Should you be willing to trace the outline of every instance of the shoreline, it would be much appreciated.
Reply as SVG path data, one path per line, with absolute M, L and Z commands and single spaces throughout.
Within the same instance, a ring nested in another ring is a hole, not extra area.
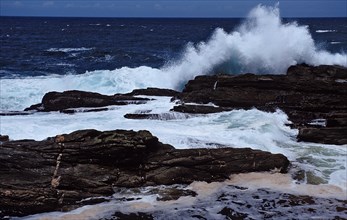
M 47 211 L 62 210 L 66 211 L 81 206 L 77 201 L 92 197 L 97 198 L 90 203 L 100 203 L 108 200 L 97 200 L 98 196 L 111 196 L 115 187 L 135 187 L 153 185 L 189 184 L 195 181 L 223 181 L 229 178 L 230 173 L 238 173 L 271 170 L 282 167 L 282 172 L 286 172 L 289 162 L 286 157 L 257 150 L 237 148 L 222 148 L 227 146 L 215 146 L 215 149 L 197 148 L 193 149 L 177 150 L 171 146 L 160 142 L 147 131 L 112 131 L 80 130 L 70 134 L 60 135 L 40 141 L 26 140 L 11 141 L 2 133 L 0 145 L 3 152 L 0 162 L 5 168 L 0 172 L 1 176 L 8 175 L 0 185 L 0 192 L 5 198 L 0 215 L 25 215 Z M 138 123 L 144 120 L 159 121 L 180 120 L 184 121 L 197 116 L 214 114 L 242 109 L 257 109 L 271 113 L 280 109 L 287 114 L 292 124 L 286 124 L 287 129 L 294 128 L 299 130 L 298 141 L 328 144 L 337 144 L 343 148 L 347 142 L 344 135 L 347 130 L 347 106 L 343 100 L 347 100 L 347 68 L 335 66 L 318 66 L 298 65 L 289 68 L 286 76 L 244 74 L 236 76 L 225 75 L 199 76 L 188 82 L 182 92 L 164 89 L 151 88 L 138 90 L 125 94 L 105 95 L 83 91 L 48 92 L 43 98 L 41 103 L 35 104 L 21 112 L 1 113 L 4 117 L 35 115 L 52 112 L 58 115 L 91 114 L 89 113 L 106 114 L 113 108 L 124 108 L 131 105 L 138 106 L 153 102 L 161 96 L 171 99 L 171 103 L 164 106 L 172 106 L 169 112 L 161 112 L 150 109 L 136 112 L 128 112 L 120 116 Z M 30 197 L 30 192 L 22 189 L 32 185 L 24 178 L 30 178 L 37 177 L 35 181 L 38 187 L 31 196 L 41 195 L 38 207 L 31 203 L 36 200 Z M 31 167 L 37 162 L 21 161 L 21 154 L 50 166 Z M 227 155 L 231 158 L 239 154 L 245 156 L 235 160 L 245 165 L 234 164 L 228 159 L 220 159 Z M 76 193 L 83 184 L 90 187 L 90 192 Z M 324 185 L 324 181 L 313 175 L 311 183 Z M 122 153 L 117 153 L 115 146 L 123 148 L 130 144 L 132 147 Z M 26 211 L 21 209 L 21 202 L 27 203 L 27 207 L 34 206 Z M 192 195 L 183 190 L 179 194 L 178 198 Z M 183 171 L 189 166 L 198 166 L 198 169 Z M 145 141 L 133 136 L 144 135 Z M 148 157 L 147 148 L 155 153 Z M 169 170 L 175 167 L 181 167 L 181 171 Z M 92 171 L 96 176 L 83 176 Z M 308 200 L 292 197 L 302 202 Z M 305 179 L 309 173 L 305 171 L 303 175 Z M 128 167 L 127 163 L 138 165 Z M 86 166 L 96 166 L 92 170 Z M 324 198 L 316 198 L 322 203 Z M 307 181 L 299 178 L 300 183 Z M 170 167 L 163 170 L 161 166 Z M 341 209 L 342 216 L 346 210 Z M 79 175 L 74 177 L 75 170 Z M 346 204 L 346 200 L 338 202 Z M 9 211 L 17 205 L 13 212 Z M 13 183 L 7 183 L 10 178 Z M 25 200 L 28 195 L 31 200 Z M 154 174 L 147 174 L 154 170 Z M 222 213 L 229 213 L 228 209 Z M 170 179 L 171 174 L 175 177 Z

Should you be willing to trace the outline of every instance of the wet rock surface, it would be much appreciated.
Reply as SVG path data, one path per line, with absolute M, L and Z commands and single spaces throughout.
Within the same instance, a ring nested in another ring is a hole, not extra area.
M 342 200 L 331 198 L 323 198 L 304 195 L 298 195 L 276 191 L 268 188 L 263 188 L 255 189 L 233 185 L 226 185 L 213 189 L 212 192 L 206 189 L 207 195 L 184 193 L 180 194 L 181 202 L 176 202 L 173 200 L 169 203 L 159 200 L 160 195 L 156 195 L 156 191 L 146 188 L 137 189 L 136 197 L 134 200 L 120 201 L 119 198 L 125 194 L 115 194 L 115 197 L 118 202 L 114 201 L 113 206 L 115 210 L 113 215 L 102 218 L 103 220 L 116 218 L 119 219 L 158 219 L 162 220 L 187 219 L 281 219 L 346 219 L 347 213 L 346 204 L 347 206 L 347 200 Z M 156 201 L 154 204 L 142 199 L 152 193 L 152 197 L 157 197 Z M 173 188 L 168 188 L 169 192 Z M 130 207 L 120 209 L 120 207 Z
M 215 106 L 197 105 L 185 104 L 181 104 L 183 105 L 174 106 L 172 110 L 173 111 L 185 113 L 203 114 L 216 113 L 225 111 L 229 111 L 233 110 L 232 108 L 220 107 Z
M 146 130 L 137 132 L 121 130 L 102 132 L 94 130 L 83 130 L 38 141 L 28 140 L 10 141 L 6 135 L 0 136 L 0 218 L 10 215 L 19 216 L 57 210 L 67 211 L 84 205 L 112 201 L 111 195 L 120 188 L 136 189 L 136 187 L 181 184 L 189 184 L 195 181 L 213 182 L 226 180 L 230 174 L 278 169 L 282 172 L 286 172 L 289 162 L 285 156 L 247 148 L 239 149 L 226 148 L 208 149 L 191 149 L 179 150 L 160 142 Z M 151 100 L 147 98 L 133 97 L 137 95 L 160 96 L 172 96 L 174 101 L 179 99 L 182 104 L 174 107 L 170 113 L 153 113 L 149 110 L 141 113 L 127 114 L 123 117 L 131 119 L 148 119 L 159 120 L 184 119 L 196 114 L 206 114 L 232 110 L 257 108 L 266 111 L 273 111 L 280 107 L 294 124 L 290 125 L 299 129 L 298 140 L 331 144 L 347 144 L 347 122 L 347 68 L 335 66 L 319 66 L 297 65 L 289 68 L 286 75 L 261 75 L 247 74 L 236 76 L 227 75 L 199 76 L 188 82 L 182 93 L 171 90 L 151 88 L 136 90 L 130 93 L 110 96 L 81 91 L 51 92 L 44 96 L 41 103 L 34 105 L 22 112 L 5 112 L 0 115 L 15 115 L 32 114 L 36 111 L 58 111 L 69 114 L 80 112 L 93 112 L 109 110 L 111 105 L 141 104 Z M 347 215 L 347 200 L 327 199 L 274 192 L 267 189 L 250 191 L 246 188 L 230 186 L 219 196 L 195 207 L 182 209 L 178 207 L 170 212 L 161 211 L 148 213 L 142 210 L 127 212 L 116 211 L 112 218 L 127 219 L 171 219 L 186 217 L 205 219 L 225 218 L 230 219 L 252 219 L 273 218 L 277 219 L 323 217 L 327 219 L 344 219 Z M 153 189 L 150 193 L 159 195 L 156 200 L 161 202 L 176 200 L 182 197 L 193 197 L 198 196 L 194 191 L 176 188 L 163 190 Z M 140 195 L 138 198 L 127 197 L 119 198 L 120 202 L 142 200 Z M 218 205 L 211 207 L 211 201 Z
M 167 120 L 182 119 L 186 119 L 192 117 L 191 115 L 187 114 L 180 113 L 176 112 L 169 112 L 169 113 L 151 114 L 146 113 L 136 114 L 135 113 L 133 114 L 129 113 L 123 116 L 126 118 L 129 119 L 141 119 L 160 120 Z
M 110 110 L 106 106 L 116 105 L 143 104 L 151 99 L 136 97 L 137 95 L 156 96 L 172 96 L 172 101 L 180 100 L 181 104 L 173 107 L 172 111 L 191 114 L 205 114 L 221 112 L 236 109 L 246 109 L 257 108 L 264 111 L 274 111 L 279 108 L 285 112 L 293 123 L 291 126 L 299 129 L 298 141 L 316 142 L 327 144 L 347 144 L 346 132 L 347 126 L 347 79 L 347 68 L 338 66 L 321 65 L 316 67 L 303 64 L 289 67 L 286 75 L 257 75 L 251 74 L 235 75 L 210 75 L 198 76 L 193 80 L 188 81 L 182 93 L 173 90 L 156 88 L 136 89 L 129 93 L 110 96 L 89 92 L 80 91 L 50 92 L 44 96 L 41 103 L 31 106 L 24 111 L 10 112 L 0 112 L 2 116 L 31 114 L 36 111 L 57 111 L 70 114 L 81 112 L 93 112 Z M 153 119 L 164 120 L 173 116 L 169 114 L 136 114 L 129 113 L 124 116 L 130 119 Z M 320 120 L 325 123 L 315 123 Z M 77 108 L 90 108 L 82 110 Z
M 116 95 L 110 96 L 97 93 L 83 91 L 71 90 L 72 91 L 58 92 L 50 92 L 45 94 L 40 104 L 36 104 L 29 107 L 24 110 L 26 111 L 30 111 L 34 110 L 39 111 L 62 111 L 66 109 L 74 108 L 87 107 L 101 107 L 113 105 L 141 104 L 144 104 L 151 99 L 135 97 L 128 95 Z
M 229 185 L 230 191 L 226 190 L 218 197 L 217 201 L 224 202 L 225 205 L 218 214 L 225 215 L 229 219 L 277 219 L 307 219 L 316 217 L 326 219 L 343 219 L 347 214 L 346 210 L 335 211 L 337 207 L 342 207 L 347 204 L 347 200 L 330 199 L 284 193 L 273 191 L 269 189 L 262 189 L 252 190 Z
M 190 183 L 194 181 L 219 181 L 227 179 L 231 173 L 258 171 L 266 171 L 278 169 L 285 173 L 290 162 L 285 156 L 247 148 L 243 149 L 224 148 L 212 149 L 194 149 L 178 150 L 169 145 L 161 143 L 147 131 L 133 131 L 117 130 L 113 131 L 81 130 L 69 134 L 59 135 L 42 141 L 24 140 L 3 142 L 0 146 L 0 218 L 7 215 L 20 216 L 42 212 L 57 210 L 68 210 L 84 205 L 80 201 L 89 197 L 108 196 L 114 194 L 114 187 L 134 187 L 166 184 L 164 185 Z
M 149 87 L 150 88 L 142 89 L 136 89 L 129 93 L 128 93 L 124 95 L 134 96 L 138 95 L 153 96 L 166 96 L 173 97 L 179 95 L 180 92 L 174 90 L 168 89 L 155 88 Z
M 1 135 L 0 133 L 0 142 L 4 142 L 9 141 L 9 136 L 7 135 Z
M 347 77 L 347 69 L 344 67 L 323 65 L 315 67 L 303 64 L 301 65 L 291 66 L 288 70 L 286 75 L 261 75 L 247 74 L 234 76 L 229 75 L 198 76 L 193 80 L 189 81 L 186 85 L 182 93 L 177 97 L 184 103 L 192 103 L 205 104 L 212 103 L 218 106 L 214 108 L 206 110 L 205 107 L 200 108 L 196 106 L 183 105 L 175 107 L 174 111 L 194 113 L 209 113 L 221 111 L 226 108 L 233 109 L 245 109 L 256 108 L 266 111 L 273 111 L 278 108 L 284 111 L 299 130 L 298 140 L 331 144 L 346 144 L 347 140 L 345 136 L 347 116 Z M 311 125 L 311 121 L 319 119 L 329 119 L 326 128 Z

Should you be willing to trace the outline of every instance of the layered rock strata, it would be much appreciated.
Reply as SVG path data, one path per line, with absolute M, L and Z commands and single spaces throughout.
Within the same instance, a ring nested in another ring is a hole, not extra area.
M 84 205 L 83 199 L 113 195 L 115 187 L 134 187 L 166 184 L 188 184 L 194 181 L 220 181 L 224 180 L 234 173 L 261 171 L 268 171 L 276 169 L 282 172 L 286 172 L 289 162 L 285 156 L 247 148 L 241 149 L 226 148 L 210 149 L 191 149 L 179 150 L 160 142 L 147 131 L 133 131 L 119 130 L 102 132 L 95 130 L 81 130 L 69 134 L 59 135 L 42 141 L 24 140 L 3 142 L 0 147 L 0 216 L 10 215 L 15 216 L 21 216 L 36 213 L 57 210 L 67 210 Z M 100 202 L 100 198 L 96 198 L 96 202 Z M 91 198 L 89 204 L 93 202 Z

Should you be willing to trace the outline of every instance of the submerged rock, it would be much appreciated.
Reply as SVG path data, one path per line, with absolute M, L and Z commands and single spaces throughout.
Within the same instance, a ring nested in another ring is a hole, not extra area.
M 118 130 L 112 131 L 82 130 L 68 134 L 60 135 L 41 141 L 26 140 L 3 142 L 0 148 L 0 218 L 7 215 L 20 216 L 42 212 L 57 210 L 68 210 L 83 205 L 82 199 L 101 196 L 111 196 L 114 192 L 114 187 L 133 187 L 166 184 L 175 184 L 190 183 L 194 181 L 218 181 L 227 179 L 231 173 L 258 171 L 266 171 L 278 169 L 285 173 L 290 162 L 285 156 L 247 148 L 243 149 L 224 148 L 212 149 L 193 149 L 179 150 L 160 142 L 147 131 L 132 131 Z
M 311 127 L 310 122 L 317 119 L 328 119 L 327 126 L 334 127 L 336 131 L 346 129 L 347 95 L 347 68 L 338 66 L 328 66 L 326 65 L 314 67 L 303 64 L 289 67 L 287 75 L 256 75 L 252 74 L 234 75 L 229 75 L 197 76 L 194 80 L 190 80 L 186 85 L 183 91 L 178 97 L 183 103 L 194 103 L 203 104 L 214 103 L 217 107 L 201 107 L 183 105 L 175 107 L 174 111 L 194 113 L 206 113 L 217 112 L 227 109 L 245 109 L 256 108 L 267 111 L 273 111 L 278 108 L 284 111 L 297 128 Z M 337 132 L 331 133 L 334 129 L 328 129 L 329 135 L 328 140 L 324 140 L 324 136 L 318 139 L 304 131 L 300 131 L 300 140 L 320 142 L 325 143 L 346 144 L 347 141 L 342 132 Z M 321 128 L 314 128 L 317 131 Z M 333 115 L 339 115 L 337 118 Z

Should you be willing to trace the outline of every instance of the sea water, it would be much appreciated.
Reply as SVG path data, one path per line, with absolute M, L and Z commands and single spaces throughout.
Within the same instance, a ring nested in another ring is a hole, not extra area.
M 303 62 L 313 65 L 327 64 L 347 66 L 347 22 L 345 18 L 281 19 L 279 8 L 258 6 L 251 11 L 246 19 L 149 19 L 75 18 L 21 18 L 7 17 L 1 18 L 0 101 L 1 112 L 18 111 L 40 102 L 45 93 L 51 91 L 80 90 L 111 94 L 128 92 L 137 88 L 155 87 L 181 90 L 186 82 L 198 75 L 222 73 L 237 74 L 249 72 L 263 74 L 284 74 L 289 66 Z M 46 219 L 55 218 L 68 219 L 96 219 L 108 216 L 118 210 L 126 213 L 130 211 L 172 213 L 172 206 L 182 211 L 171 216 L 185 216 L 184 211 L 196 206 L 205 207 L 204 215 L 211 219 L 219 218 L 216 210 L 221 209 L 221 204 L 207 206 L 209 197 L 228 191 L 238 193 L 227 187 L 231 184 L 244 186 L 251 190 L 262 188 L 271 188 L 275 191 L 329 198 L 347 199 L 347 146 L 324 145 L 296 141 L 297 130 L 285 125 L 289 122 L 286 114 L 280 110 L 273 113 L 262 112 L 256 109 L 240 110 L 204 115 L 188 115 L 169 111 L 176 103 L 171 101 L 169 97 L 149 97 L 155 99 L 143 105 L 111 106 L 108 111 L 70 114 L 55 112 L 13 116 L 0 116 L 0 133 L 9 135 L 12 140 L 25 139 L 41 140 L 47 137 L 83 129 L 113 130 L 118 129 L 148 130 L 162 142 L 170 144 L 177 148 L 214 148 L 223 146 L 239 148 L 246 147 L 284 154 L 291 162 L 292 166 L 289 174 L 264 173 L 235 175 L 224 183 L 194 183 L 185 187 L 198 192 L 197 198 L 185 197 L 173 202 L 158 202 L 152 194 L 146 194 L 147 187 L 141 191 L 139 202 L 120 203 L 117 199 L 120 195 L 116 193 L 110 202 L 92 206 L 86 206 L 66 214 L 55 212 L 32 217 Z M 161 119 L 132 120 L 122 117 L 128 113 L 137 113 L 144 111 L 163 115 Z M 304 172 L 305 178 L 300 181 L 293 179 L 295 172 Z M 330 218 L 330 214 L 324 213 L 321 215 Z M 260 217 L 253 211 L 253 218 Z

